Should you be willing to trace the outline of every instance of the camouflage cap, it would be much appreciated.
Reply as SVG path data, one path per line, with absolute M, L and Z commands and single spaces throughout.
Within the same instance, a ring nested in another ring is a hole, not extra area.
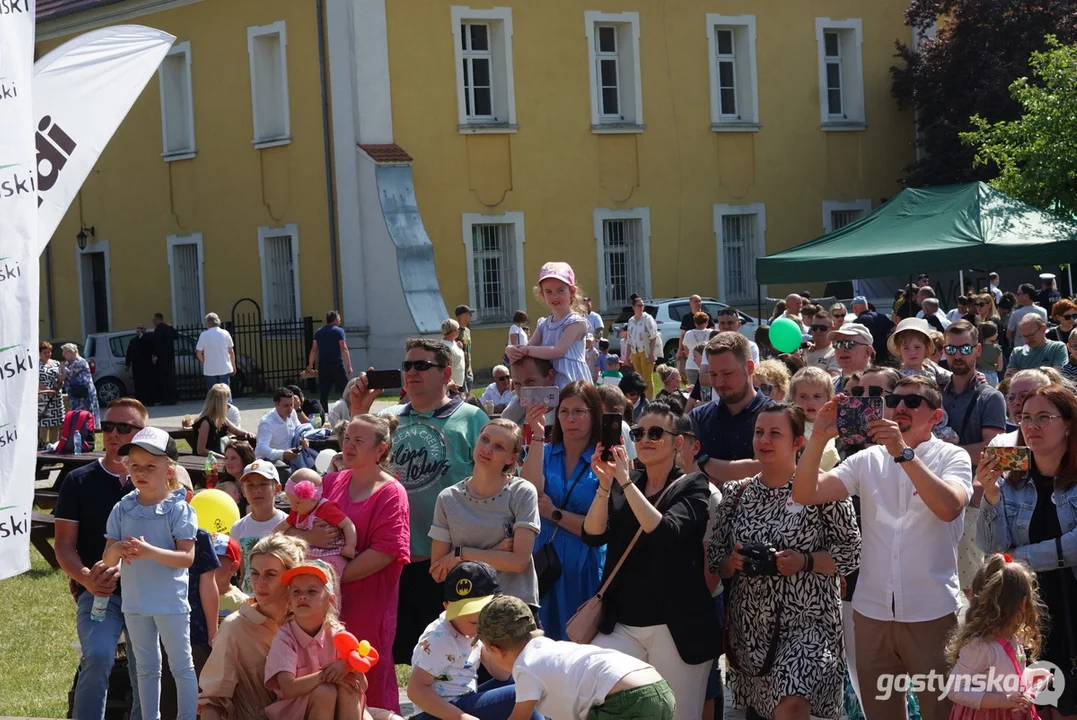
M 500 647 L 513 647 L 526 642 L 537 627 L 530 607 L 520 599 L 504 595 L 493 598 L 481 611 L 478 618 L 477 637 L 485 644 Z

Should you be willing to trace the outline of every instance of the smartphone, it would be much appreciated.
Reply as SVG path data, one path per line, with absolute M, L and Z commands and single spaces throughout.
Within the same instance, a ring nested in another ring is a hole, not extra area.
M 530 387 L 524 387 L 519 388 L 519 399 L 520 405 L 526 408 L 538 404 L 543 404 L 550 409 L 556 408 L 558 404 L 559 390 L 556 386 Z
M 842 395 L 840 402 L 836 421 L 839 435 L 838 440 L 839 444 L 846 445 L 866 444 L 872 442 L 867 433 L 867 427 L 872 422 L 883 419 L 883 397 L 859 397 Z
M 620 414 L 614 413 L 603 413 L 601 423 L 601 443 L 604 448 L 601 458 L 605 462 L 613 459 L 610 447 L 622 444 L 622 426 L 623 418 Z
M 367 386 L 370 389 L 398 389 L 402 387 L 402 375 L 401 370 L 371 370 L 366 372 Z
M 1030 452 L 1028 447 L 1019 446 L 1017 447 L 985 447 L 983 453 L 985 458 L 990 459 L 996 457 L 1000 458 L 999 470 L 1008 471 L 1028 471 L 1030 468 Z

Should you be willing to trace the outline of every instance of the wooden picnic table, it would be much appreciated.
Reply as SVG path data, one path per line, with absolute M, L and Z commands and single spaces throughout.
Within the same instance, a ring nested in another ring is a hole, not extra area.
M 55 503 L 55 496 L 67 475 L 72 471 L 96 461 L 104 457 L 104 451 L 95 451 L 76 455 L 39 452 L 37 458 L 38 477 L 41 478 L 42 474 L 47 478 L 47 472 L 58 468 L 60 472 L 51 489 L 38 490 L 36 499 L 43 500 L 45 504 L 39 503 L 41 507 L 53 507 Z M 188 473 L 193 484 L 197 487 L 205 485 L 205 473 L 204 468 L 206 457 L 181 452 L 178 462 Z

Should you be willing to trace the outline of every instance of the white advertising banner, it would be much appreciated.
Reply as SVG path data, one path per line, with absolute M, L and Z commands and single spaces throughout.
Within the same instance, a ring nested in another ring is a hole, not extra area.
M 35 0 L 7 0 L 0 3 L 0 579 L 29 570 L 29 536 L 36 464 L 38 307 L 39 301 L 37 204 L 34 123 L 31 89 L 34 48 Z
M 38 182 L 38 253 L 43 252 L 57 227 L 109 141 L 175 41 L 175 37 L 162 31 L 140 26 L 127 25 L 98 29 L 75 38 L 42 57 L 33 65 L 33 113 L 37 124 Z

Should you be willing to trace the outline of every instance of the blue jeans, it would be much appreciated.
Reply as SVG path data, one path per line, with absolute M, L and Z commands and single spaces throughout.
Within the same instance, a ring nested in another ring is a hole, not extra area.
M 500 681 L 495 679 L 478 686 L 477 691 L 451 700 L 450 703 L 465 713 L 469 714 L 481 720 L 504 720 L 511 714 L 516 703 L 514 686 L 511 681 Z M 410 720 L 436 720 L 433 716 L 426 713 L 419 713 Z M 533 711 L 529 720 L 543 720 L 543 716 L 538 711 Z
M 112 597 L 103 620 L 99 624 L 89 619 L 94 595 L 84 591 L 78 599 L 76 616 L 77 632 L 81 649 L 81 657 L 78 678 L 73 700 L 73 717 L 104 720 L 109 680 L 114 664 L 117 646 L 121 633 L 126 630 L 119 596 Z M 131 718 L 140 717 L 140 706 L 137 688 L 136 661 L 132 653 L 128 652 L 128 668 L 133 696 Z
M 126 613 L 129 645 L 133 648 L 137 661 L 138 692 L 141 704 L 143 720 L 159 720 L 160 683 L 162 662 L 159 643 L 163 643 L 169 658 L 169 663 L 176 686 L 178 720 L 195 720 L 197 714 L 198 690 L 190 642 L 190 613 L 152 615 L 146 614 Z
M 222 375 L 205 375 L 207 390 L 212 388 L 214 384 L 222 383 L 230 387 L 230 374 L 224 374 Z

